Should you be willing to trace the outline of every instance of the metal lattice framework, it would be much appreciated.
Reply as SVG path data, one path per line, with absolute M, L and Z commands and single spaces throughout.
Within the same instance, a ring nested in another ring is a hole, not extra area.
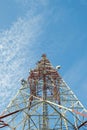
M 43 54 L 41 60 L 37 63 L 36 68 L 30 71 L 30 74 L 27 80 L 21 80 L 22 85 L 18 92 L 14 98 L 10 103 L 6 109 L 2 114 L 0 117 L 0 128 L 6 127 L 7 129 L 8 130 L 55 130 L 79 130 L 77 129 L 84 130 L 86 128 L 87 120 L 86 122 L 87 115 L 87 111 L 69 87 L 61 77 L 55 68 L 54 69 L 50 62 L 47 58 L 45 54 Z

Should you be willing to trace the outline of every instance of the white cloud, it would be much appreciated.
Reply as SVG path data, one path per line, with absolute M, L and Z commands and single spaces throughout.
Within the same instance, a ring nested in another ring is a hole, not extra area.
M 26 67 L 26 66 L 31 65 L 34 60 L 34 54 L 32 50 L 35 49 L 37 42 L 36 42 L 38 38 L 42 31 L 41 32 L 42 23 L 43 19 L 42 14 L 30 15 L 28 11 L 28 15 L 22 18 L 17 18 L 19 19 L 15 22 L 13 24 L 10 28 L 10 29 L 4 31 L 0 33 L 0 105 L 1 103 L 0 110 L 1 110 L 6 106 L 11 98 L 16 92 L 20 84 L 19 83 L 19 79 L 22 77 L 26 76 L 26 72 L 28 71 Z
M 2 47 L 4 46 L 0 45 L 0 49 L 4 48 Z
M 29 6 L 29 3 L 31 6 L 31 4 L 35 5 L 36 4 L 40 4 L 46 6 L 48 4 L 49 0 L 13 0 L 24 5 Z

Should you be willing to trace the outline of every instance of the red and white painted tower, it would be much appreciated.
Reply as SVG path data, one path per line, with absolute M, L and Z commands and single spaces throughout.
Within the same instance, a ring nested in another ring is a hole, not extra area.
M 45 54 L 43 54 L 41 60 L 36 64 L 36 68 L 31 70 L 27 79 L 28 80 L 21 80 L 22 85 L 18 92 L 14 98 L 7 107 L 3 114 L 0 117 L 0 127 L 9 130 L 11 129 L 14 130 L 80 130 L 78 129 L 83 130 L 86 126 L 87 120 L 86 122 L 87 115 L 87 111 L 72 91 L 59 74 L 58 70 L 52 66 Z M 56 67 L 59 68 L 59 67 L 60 66 Z

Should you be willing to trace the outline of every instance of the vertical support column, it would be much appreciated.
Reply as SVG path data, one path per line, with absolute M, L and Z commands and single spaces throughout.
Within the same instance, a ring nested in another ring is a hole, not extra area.
M 39 117 L 39 130 L 41 130 L 41 115 L 39 115 L 38 119 Z
M 45 65 L 45 60 L 44 58 L 44 62 L 43 75 L 43 101 L 44 99 L 43 106 L 43 130 L 47 130 L 48 128 L 48 121 L 47 117 L 48 113 L 47 108 L 47 103 L 46 105 L 45 101 L 47 98 L 47 92 L 46 88 L 47 90 L 46 85 L 46 78 Z
M 29 126 L 29 130 L 30 130 L 30 116 L 29 114 L 28 124 Z

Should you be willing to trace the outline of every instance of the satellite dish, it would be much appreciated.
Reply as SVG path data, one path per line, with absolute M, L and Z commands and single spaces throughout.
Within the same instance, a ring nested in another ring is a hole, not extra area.
M 59 65 L 57 67 L 56 65 L 56 70 L 58 70 L 62 67 Z
M 27 84 L 26 80 L 22 79 L 21 78 L 21 83 L 23 86 L 26 82 Z

